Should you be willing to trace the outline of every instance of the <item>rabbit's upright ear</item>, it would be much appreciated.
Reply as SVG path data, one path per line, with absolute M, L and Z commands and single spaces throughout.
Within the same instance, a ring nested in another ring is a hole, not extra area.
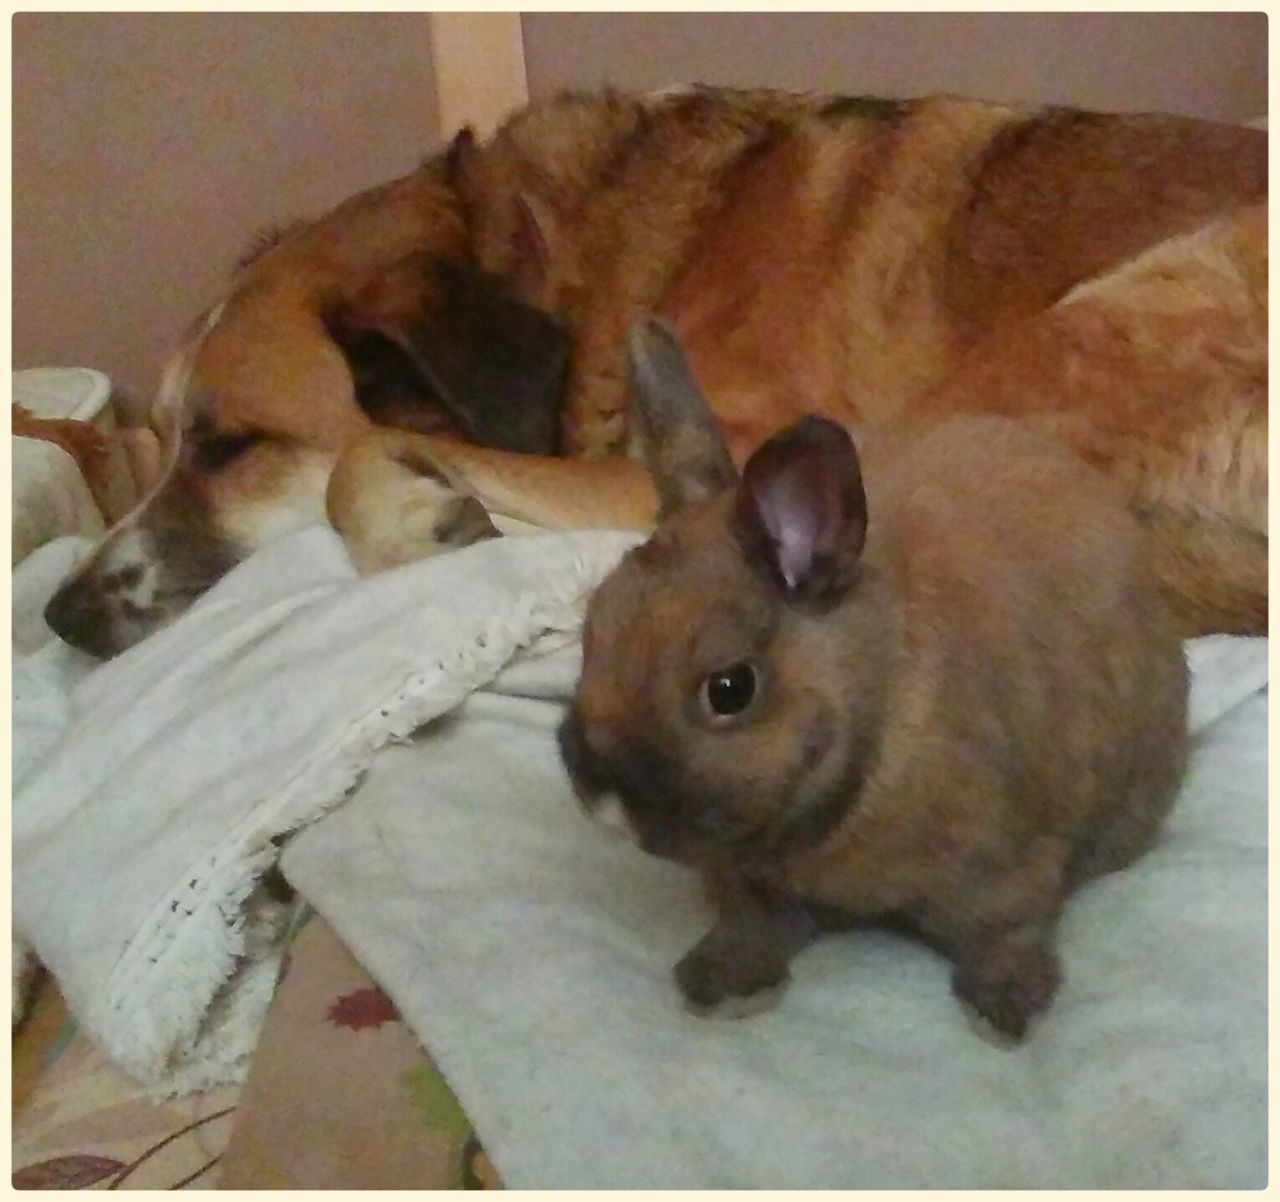
M 806 417 L 763 444 L 745 465 L 736 500 L 735 520 L 738 536 L 749 559 L 762 565 L 791 598 L 828 602 L 838 599 L 853 583 L 865 539 L 867 509 L 858 456 L 846 429 L 821 417 Z
M 663 320 L 648 316 L 637 322 L 626 339 L 631 381 L 631 417 L 645 464 L 658 490 L 663 516 L 678 508 L 702 500 L 732 485 L 738 479 L 720 430 L 693 377 L 673 330 Z

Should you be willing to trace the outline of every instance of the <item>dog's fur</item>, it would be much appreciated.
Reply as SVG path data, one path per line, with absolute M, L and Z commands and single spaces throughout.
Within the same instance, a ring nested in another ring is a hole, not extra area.
M 162 389 L 161 413 L 177 434 L 171 470 L 151 502 L 119 527 L 51 606 L 51 623 L 63 636 L 106 654 L 138 638 L 270 537 L 328 514 L 364 564 L 377 567 L 491 534 L 451 493 L 471 494 L 489 510 L 552 526 L 649 526 L 655 502 L 644 473 L 628 458 L 623 335 L 642 311 L 659 311 L 675 326 L 737 460 L 801 413 L 816 411 L 849 425 L 930 422 L 965 410 L 1006 413 L 1052 433 L 1121 480 L 1156 549 L 1161 579 L 1187 632 L 1266 630 L 1266 134 L 1176 117 L 1014 109 L 949 98 L 895 102 L 697 88 L 660 97 L 566 96 L 522 111 L 482 147 L 466 131 L 415 174 L 361 196 L 281 239 L 242 269 L 222 306 L 189 339 Z

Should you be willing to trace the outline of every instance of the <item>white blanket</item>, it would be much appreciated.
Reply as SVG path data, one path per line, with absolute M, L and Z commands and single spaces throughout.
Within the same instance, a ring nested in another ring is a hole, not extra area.
M 947 964 L 914 942 L 884 934 L 831 937 L 798 957 L 793 982 L 776 1011 L 736 1023 L 694 1018 L 681 1010 L 669 969 L 710 922 L 690 876 L 602 833 L 577 812 L 556 759 L 552 735 L 578 667 L 576 650 L 508 672 L 446 727 L 381 756 L 355 798 L 290 844 L 282 865 L 390 994 L 450 1080 L 506 1183 L 520 1188 L 1161 1187 L 1260 1186 L 1266 1179 L 1266 640 L 1209 639 L 1191 645 L 1197 751 L 1186 787 L 1159 847 L 1130 871 L 1092 885 L 1070 906 L 1060 934 L 1067 980 L 1053 1007 L 1020 1050 L 1001 1050 L 978 1037 L 949 993 Z
M 57 739 L 50 754 L 20 756 L 15 784 L 15 913 L 93 1035 L 118 1062 L 149 1081 L 186 1086 L 239 1071 L 274 976 L 270 916 L 251 906 L 261 938 L 249 941 L 242 926 L 255 875 L 274 855 L 270 837 L 317 817 L 374 761 L 355 796 L 290 842 L 282 867 L 390 994 L 447 1074 L 508 1185 L 520 1187 L 861 1186 L 1257 1186 L 1266 1179 L 1266 641 L 1216 639 L 1191 644 L 1196 759 L 1161 845 L 1134 869 L 1089 887 L 1069 909 L 1060 938 L 1068 979 L 1055 1005 L 1023 1049 L 1003 1051 L 977 1037 L 948 993 L 946 965 L 914 942 L 886 935 L 832 936 L 801 956 L 779 1010 L 734 1024 L 696 1019 L 681 1011 L 668 970 L 710 920 L 688 875 L 614 840 L 579 814 L 557 762 L 552 734 L 577 671 L 576 632 L 583 598 L 630 538 L 603 534 L 503 540 L 367 581 L 355 581 L 333 536 L 312 530 L 246 563 L 182 621 L 77 686 L 68 730 L 52 678 L 84 670 L 71 652 L 46 645 L 15 676 L 15 743 Z M 374 750 L 436 716 L 413 740 Z
M 516 537 L 358 581 L 337 536 L 319 527 L 275 545 L 239 567 L 177 623 L 101 668 L 49 637 L 39 616 L 46 598 L 83 543 L 63 539 L 42 548 L 15 573 L 14 770 L 14 927 L 58 979 L 71 1010 L 110 1059 L 162 1092 L 200 1087 L 242 1076 L 274 984 L 283 914 L 255 886 L 278 854 L 276 838 L 318 817 L 347 793 L 379 747 L 453 707 L 516 656 L 576 635 L 583 598 L 632 539 L 622 535 Z

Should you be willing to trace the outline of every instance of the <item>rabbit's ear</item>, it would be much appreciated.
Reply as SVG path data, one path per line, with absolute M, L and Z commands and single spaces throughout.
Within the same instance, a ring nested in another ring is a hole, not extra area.
M 702 500 L 732 485 L 738 479 L 719 427 L 695 381 L 671 326 L 654 316 L 639 320 L 628 335 L 627 345 L 632 393 L 629 412 L 643 459 L 657 489 L 663 516 L 675 509 Z
M 857 453 L 845 428 L 820 417 L 806 417 L 763 444 L 746 463 L 737 496 L 735 518 L 738 535 L 750 560 L 763 565 L 789 596 L 807 600 L 835 601 L 853 583 L 864 542 L 867 519 L 866 502 Z

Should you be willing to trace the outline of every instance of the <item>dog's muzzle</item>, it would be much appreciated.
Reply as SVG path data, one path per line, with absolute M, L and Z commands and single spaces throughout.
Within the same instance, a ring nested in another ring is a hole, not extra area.
M 45 621 L 52 631 L 66 643 L 99 659 L 107 659 L 122 649 L 113 637 L 113 623 L 97 592 L 82 577 L 75 577 L 63 584 L 53 596 L 45 610 Z

